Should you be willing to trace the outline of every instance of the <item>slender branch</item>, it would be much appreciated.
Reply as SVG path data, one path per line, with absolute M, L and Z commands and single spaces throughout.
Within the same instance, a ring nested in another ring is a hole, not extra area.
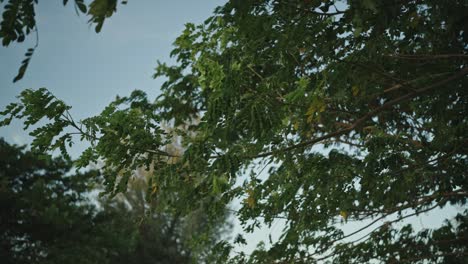
M 436 55 L 424 54 L 392 54 L 388 55 L 383 55 L 387 57 L 394 58 L 408 60 L 423 60 L 444 59 L 449 59 L 453 58 L 460 59 L 468 59 L 468 55 L 464 54 L 440 54 Z
M 85 136 L 92 140 L 97 141 L 101 139 L 84 131 L 74 120 L 68 110 L 67 109 L 66 114 L 62 114 L 62 116 L 65 120 L 67 122 L 74 128 L 79 132 L 72 132 L 67 134 L 80 134 Z M 160 150 L 140 149 L 129 146 L 129 149 L 131 149 L 145 152 L 169 157 L 173 158 L 177 157 L 181 157 L 178 155 L 174 155 L 164 151 Z
M 446 253 L 438 254 L 427 256 L 416 257 L 401 259 L 397 261 L 389 262 L 390 263 L 400 263 L 413 262 L 417 260 L 421 260 L 428 259 L 435 257 L 439 258 L 440 257 L 451 256 L 460 257 L 464 256 L 468 256 L 468 253 L 466 252 L 450 252 Z M 458 241 L 456 240 L 455 240 L 453 241 Z
M 275 216 L 268 216 L 273 219 L 289 220 L 289 218 L 285 216 L 277 215 Z M 235 214 L 239 214 L 240 212 L 240 210 L 228 209 L 226 210 L 228 211 Z M 254 216 L 254 218 L 263 218 L 263 219 L 267 218 L 266 216 L 262 215 L 256 215 L 258 216 Z
M 165 151 L 157 150 L 148 150 L 150 149 L 143 150 L 134 148 L 132 149 L 143 151 L 148 153 L 160 155 L 165 156 L 172 158 L 177 158 L 182 156 L 176 155 L 174 155 L 169 153 Z
M 346 12 L 344 11 L 339 11 L 326 13 L 310 10 L 306 9 L 305 11 L 306 11 L 313 14 L 327 16 L 334 16 L 338 15 L 343 14 Z
M 432 162 L 444 160 L 450 157 L 455 154 L 458 149 L 456 146 L 453 150 L 440 156 L 441 157 L 434 158 L 421 163 L 413 164 L 408 165 L 408 167 L 399 169 L 399 170 L 394 171 L 389 174 L 385 174 L 388 176 L 394 176 L 401 173 L 409 170 L 413 170 L 423 168 L 431 164 Z
M 468 68 L 463 68 L 462 70 L 443 80 L 435 83 L 426 87 L 415 90 L 414 91 L 389 101 L 358 119 L 351 125 L 347 128 L 342 129 L 313 139 L 296 144 L 280 149 L 266 152 L 255 155 L 250 156 L 246 156 L 246 158 L 258 158 L 267 157 L 279 153 L 285 152 L 296 149 L 301 148 L 307 147 L 322 141 L 328 139 L 348 133 L 360 126 L 366 121 L 376 115 L 393 106 L 397 104 L 411 99 L 430 90 L 437 88 L 448 83 L 452 81 L 460 78 L 468 74 Z
M 257 76 L 262 80 L 264 79 L 258 72 L 253 69 L 251 65 L 247 65 L 248 68 Z
M 436 208 L 441 205 L 447 201 L 448 201 L 448 198 L 444 198 L 433 206 L 425 209 L 423 210 L 417 211 L 413 213 L 403 216 L 393 220 L 384 222 L 383 224 L 375 228 L 370 232 L 363 236 L 351 242 L 347 243 L 348 244 L 353 244 L 369 236 L 378 230 L 385 226 L 388 226 L 392 224 L 393 223 L 398 222 L 404 219 L 430 211 Z
M 364 210 L 366 209 L 357 210 L 353 210 L 353 212 L 362 212 L 369 213 L 365 216 L 367 217 L 374 215 L 372 214 L 377 214 L 386 213 L 387 215 L 391 214 L 408 209 L 412 207 L 416 207 L 434 199 L 440 197 L 450 197 L 459 196 L 464 197 L 468 196 L 468 192 L 463 192 L 456 191 L 452 192 L 449 192 L 424 196 L 418 197 L 411 202 L 405 205 L 397 206 L 390 208 L 380 210 L 376 209 L 372 209 Z
M 337 61 L 347 64 L 349 64 L 360 67 L 368 71 L 370 71 L 378 74 L 390 80 L 395 81 L 401 84 L 404 83 L 408 82 L 404 80 L 396 77 L 390 74 L 369 65 L 358 62 L 348 61 L 344 59 L 341 59 L 337 58 Z
M 398 222 L 404 219 L 430 211 L 434 209 L 442 204 L 447 201 L 448 201 L 448 198 L 445 198 L 437 203 L 433 206 L 423 210 L 417 211 L 413 213 L 398 218 L 394 220 L 388 221 L 387 221 L 381 225 L 375 228 L 370 232 L 363 236 L 353 241 L 345 243 L 345 244 L 352 245 L 367 237 L 371 235 L 378 230 L 385 226 L 389 226 L 393 223 Z M 337 254 L 337 252 L 335 251 L 323 257 L 314 260 L 319 261 L 324 260 L 333 256 Z M 310 255 L 319 254 L 324 251 L 318 251 Z M 332 242 L 333 243 L 337 242 L 337 240 L 340 240 L 346 237 L 349 237 L 349 235 L 342 238 L 336 240 Z M 372 224 L 373 224 L 378 221 L 373 221 Z M 382 220 L 381 216 L 378 220 Z M 367 225 L 366 228 L 370 226 L 371 225 Z M 354 235 L 355 233 L 356 232 L 351 233 Z M 331 244 L 329 248 L 332 246 Z
M 302 76 L 303 75 L 305 75 L 306 74 L 303 63 L 300 63 L 299 61 L 291 52 L 287 51 L 285 52 L 290 55 L 294 60 L 300 68 Z
M 359 148 L 363 148 L 366 146 L 363 144 L 361 144 L 344 140 L 338 138 L 334 140 L 327 141 L 327 143 L 338 143 L 338 144 L 340 143 L 347 144 L 347 145 Z
M 414 79 L 414 80 L 403 82 L 405 83 L 400 83 L 391 87 L 388 88 L 383 91 L 383 95 L 384 94 L 403 88 L 401 87 L 409 86 L 413 83 L 417 82 L 423 79 L 427 78 L 427 76 L 425 76 L 423 77 Z M 448 74 L 448 72 L 444 72 L 446 73 L 441 73 L 432 75 L 429 77 L 437 77 Z M 381 94 L 378 94 L 371 97 L 376 97 L 380 95 Z
M 435 206 L 428 209 L 421 210 L 414 213 L 396 219 L 386 223 L 390 223 L 397 222 L 403 219 L 431 210 L 447 201 L 450 197 L 455 196 L 468 196 L 468 193 L 464 192 L 453 192 L 447 193 L 435 194 L 419 198 L 418 201 L 408 204 L 404 206 L 396 207 L 390 209 L 383 215 L 375 219 L 367 225 L 361 228 L 339 238 L 333 240 L 328 243 L 330 247 L 335 243 L 344 239 L 355 235 L 365 230 L 373 225 L 379 221 L 397 212 L 417 206 L 425 204 L 430 203 L 436 198 L 441 197 L 445 197 L 441 201 L 437 202 Z M 364 238 L 382 226 L 382 225 L 366 235 L 350 243 L 354 243 Z M 313 254 L 318 254 L 324 251 L 319 251 Z

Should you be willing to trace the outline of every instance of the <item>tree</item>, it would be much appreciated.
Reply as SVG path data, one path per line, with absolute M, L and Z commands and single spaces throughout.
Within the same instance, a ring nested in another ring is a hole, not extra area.
M 42 157 L 18 147 L 10 145 L 0 138 L 0 230 L 1 246 L 0 253 L 3 263 L 184 263 L 201 262 L 209 257 L 207 253 L 214 244 L 224 226 L 224 221 L 220 221 L 218 227 L 207 233 L 203 224 L 203 210 L 184 218 L 150 207 L 145 197 L 146 183 L 141 178 L 134 180 L 126 196 L 111 200 L 103 198 L 99 202 L 90 198 L 90 192 L 94 191 L 99 179 L 97 171 L 90 171 L 86 173 L 70 174 L 72 162 L 60 157 L 56 158 Z M 198 248 L 190 244 L 202 232 L 209 235 Z M 149 213 L 148 208 L 154 209 Z
M 0 178 L 1 182 L 0 199 L 1 206 L 0 217 L 1 258 L 4 263 L 92 263 L 98 261 L 106 261 L 105 255 L 97 245 L 97 230 L 93 218 L 96 213 L 96 209 L 87 202 L 86 193 L 97 171 L 72 175 L 68 175 L 72 163 L 61 158 L 40 158 L 32 153 L 21 148 L 7 144 L 4 140 L 0 138 Z M 76 255 L 83 256 L 78 260 L 72 261 L 69 259 L 76 259 Z
M 227 214 L 214 225 L 204 225 L 209 221 L 203 207 L 185 216 L 169 211 L 158 205 L 159 201 L 155 199 L 148 199 L 147 194 L 148 185 L 147 172 L 139 170 L 136 178 L 130 181 L 128 191 L 120 194 L 113 199 L 106 199 L 101 203 L 104 207 L 104 212 L 111 212 L 114 216 L 106 216 L 116 222 L 115 230 L 130 228 L 133 234 L 121 235 L 131 240 L 132 246 L 112 260 L 112 263 L 209 263 L 212 258 L 216 256 L 211 251 L 216 243 L 230 227 L 226 222 Z
M 211 217 L 220 215 L 233 199 L 243 199 L 243 207 L 236 213 L 247 231 L 252 232 L 262 222 L 268 225 L 279 217 L 287 222 L 283 235 L 268 248 L 260 247 L 249 256 L 231 253 L 232 262 L 272 263 L 332 261 L 342 263 L 359 263 L 374 260 L 385 262 L 409 262 L 462 263 L 467 254 L 468 210 L 463 211 L 440 228 L 415 231 L 410 224 L 400 227 L 396 224 L 412 216 L 451 205 L 465 207 L 468 194 L 466 133 L 467 129 L 467 22 L 468 6 L 466 1 L 387 1 L 377 0 L 355 1 L 231 1 L 216 9 L 215 14 L 199 26 L 188 24 L 184 32 L 176 40 L 172 55 L 178 60 L 175 66 L 159 63 L 154 77 L 166 77 L 161 96 L 152 104 L 141 90 L 113 101 L 100 115 L 76 122 L 68 113 L 69 106 L 54 97 L 45 89 L 23 91 L 19 102 L 7 107 L 3 124 L 8 124 L 12 118 L 23 118 L 27 126 L 45 118 L 51 122 L 32 132 L 35 150 L 48 151 L 60 148 L 66 153 L 66 144 L 74 139 L 66 129 L 71 127 L 93 144 L 81 157 L 78 166 L 103 159 L 108 193 L 123 192 L 134 170 L 143 165 L 153 168 L 154 172 L 150 186 L 165 192 L 152 194 L 183 216 L 200 206 L 208 206 Z M 337 224 L 340 220 L 372 223 L 346 235 Z M 179 155 L 165 149 L 175 135 L 181 139 L 185 151 Z M 228 258 L 231 246 L 221 242 L 218 249 Z M 168 122 L 176 128 L 170 134 L 160 127 Z M 190 133 L 177 128 L 182 125 L 188 126 Z M 269 165 L 268 172 L 259 173 Z

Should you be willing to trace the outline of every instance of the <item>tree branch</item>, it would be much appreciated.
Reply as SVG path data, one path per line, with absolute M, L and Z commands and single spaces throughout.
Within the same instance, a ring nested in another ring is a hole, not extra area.
M 468 55 L 464 54 L 440 54 L 436 55 L 424 54 L 392 54 L 388 55 L 383 55 L 387 57 L 394 58 L 408 60 L 423 60 L 444 59 L 450 59 L 454 58 L 459 59 L 468 59 Z
M 358 119 L 351 125 L 347 128 L 342 129 L 313 139 L 289 146 L 282 149 L 275 150 L 262 153 L 255 155 L 250 156 L 246 156 L 246 158 L 261 158 L 270 156 L 276 154 L 300 148 L 308 147 L 324 140 L 328 139 L 348 133 L 360 126 L 366 121 L 376 115 L 399 103 L 409 100 L 415 97 L 428 91 L 439 87 L 448 83 L 452 81 L 460 78 L 468 74 L 468 68 L 463 68 L 463 69 L 449 77 L 441 81 L 435 83 L 426 87 L 415 90 L 414 91 L 389 101 Z
M 99 138 L 88 133 L 83 130 L 74 120 L 71 115 L 67 109 L 66 114 L 61 114 L 64 119 L 64 121 L 68 122 L 71 126 L 77 130 L 79 132 L 66 133 L 71 135 L 74 134 L 80 134 L 84 136 L 89 138 L 91 140 L 97 141 L 101 138 Z M 153 154 L 170 157 L 170 158 L 181 157 L 178 155 L 173 155 L 167 152 L 160 150 L 140 149 L 134 148 L 130 146 L 129 145 L 129 149 L 131 149 L 140 151 Z
M 381 225 L 375 228 L 370 232 L 359 238 L 353 241 L 345 243 L 345 244 L 352 245 L 367 237 L 371 235 L 378 230 L 385 226 L 388 226 L 393 223 L 398 222 L 404 219 L 430 211 L 434 209 L 442 204 L 447 201 L 448 201 L 448 198 L 444 198 L 444 199 L 440 201 L 433 206 L 423 210 L 417 211 L 413 213 L 398 218 L 390 221 L 387 221 Z M 323 257 L 314 260 L 319 261 L 324 260 L 333 256 L 337 254 L 337 252 L 335 251 Z M 360 232 L 365 229 L 366 229 L 377 222 L 378 221 L 382 219 L 382 217 L 380 217 L 367 226 L 363 229 L 362 228 L 358 230 Z M 340 240 L 341 240 L 357 233 L 358 232 L 354 232 L 350 234 L 339 239 L 336 239 L 330 243 L 333 244 Z M 322 253 L 324 251 L 317 251 L 310 255 L 312 256 L 313 255 Z M 334 245 L 330 245 L 329 249 L 330 248 Z

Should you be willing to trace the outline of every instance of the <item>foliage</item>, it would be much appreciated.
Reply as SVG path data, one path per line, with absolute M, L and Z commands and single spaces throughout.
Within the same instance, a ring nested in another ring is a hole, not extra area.
M 191 244 L 198 233 L 206 234 L 203 222 L 203 209 L 186 218 L 160 211 L 148 212 L 149 205 L 145 198 L 146 182 L 140 178 L 133 181 L 129 191 L 122 198 L 110 200 L 102 198 L 99 202 L 90 198 L 90 191 L 96 191 L 99 175 L 96 170 L 85 173 L 71 174 L 71 162 L 61 158 L 40 157 L 29 151 L 8 144 L 0 139 L 0 238 L 1 244 L 0 255 L 3 263 L 187 263 L 203 261 L 225 225 L 223 220 L 198 247 Z
M 97 245 L 94 230 L 93 216 L 96 212 L 94 208 L 86 202 L 85 196 L 92 178 L 96 178 L 96 171 L 83 174 L 67 175 L 71 167 L 71 163 L 59 158 L 53 159 L 45 157 L 39 158 L 30 152 L 23 151 L 24 149 L 9 145 L 2 139 L 0 143 L 0 171 L 1 189 L 0 193 L 1 211 L 0 221 L 1 225 L 1 257 L 3 263 L 56 263 L 71 262 L 66 259 L 75 258 L 76 253 L 84 257 L 75 263 L 96 263 L 93 261 L 106 261 L 105 255 Z
M 140 169 L 137 173 L 137 177 L 132 179 L 129 183 L 129 191 L 117 195 L 113 200 L 105 199 L 102 203 L 106 211 L 112 212 L 117 211 L 117 216 L 112 219 L 122 219 L 119 228 L 130 228 L 137 234 L 133 240 L 134 247 L 125 255 L 121 253 L 116 263 L 156 263 L 191 263 L 210 263 L 209 259 L 213 257 L 212 248 L 229 227 L 225 222 L 227 214 L 214 225 L 205 225 L 208 220 L 204 207 L 184 216 L 165 209 L 157 205 L 161 202 L 156 199 L 148 199 L 146 193 L 148 186 L 148 173 Z M 125 212 L 123 216 L 120 212 Z M 131 219 L 126 221 L 123 219 Z
M 36 149 L 46 151 L 62 148 L 66 152 L 65 142 L 73 141 L 73 135 L 63 129 L 71 127 L 92 145 L 82 156 L 78 165 L 83 166 L 99 159 L 103 160 L 108 193 L 124 191 L 135 169 L 143 165 L 154 170 L 150 188 L 162 205 L 185 215 L 200 207 L 207 207 L 209 215 L 214 217 L 222 215 L 226 206 L 237 198 L 244 201 L 237 215 L 247 232 L 253 232 L 262 222 L 270 226 L 276 218 L 285 219 L 287 223 L 281 237 L 270 248 L 260 246 L 249 256 L 230 253 L 231 244 L 218 244 L 219 253 L 235 262 L 266 263 L 309 263 L 322 260 L 342 263 L 376 261 L 387 262 L 439 262 L 462 263 L 467 254 L 467 210 L 440 228 L 416 231 L 410 226 L 398 227 L 400 221 L 433 209 L 454 205 L 465 208 L 468 195 L 467 162 L 467 56 L 468 38 L 466 26 L 468 10 L 467 1 L 389 1 L 377 0 L 355 1 L 231 1 L 216 10 L 215 14 L 199 26 L 189 24 L 175 42 L 175 48 L 171 54 L 178 61 L 175 66 L 158 63 L 155 77 L 166 77 L 161 96 L 151 104 L 142 91 L 135 91 L 131 96 L 117 99 L 99 115 L 76 123 L 66 111 L 70 108 L 44 90 L 26 90 L 20 97 L 21 102 L 9 105 L 3 115 L 5 125 L 13 118 L 24 118 L 26 126 L 47 117 L 51 121 L 34 131 Z M 340 219 L 349 222 L 372 223 L 346 235 L 339 227 Z M 174 139 L 181 140 L 184 150 L 181 154 L 168 151 L 167 146 Z M 173 124 L 173 130 L 168 132 L 161 125 Z

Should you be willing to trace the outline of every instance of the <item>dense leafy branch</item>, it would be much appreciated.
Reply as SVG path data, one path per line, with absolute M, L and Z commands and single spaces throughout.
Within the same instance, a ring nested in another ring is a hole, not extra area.
M 1 125 L 6 125 L 14 118 L 23 119 L 26 127 L 47 119 L 46 124 L 33 131 L 33 148 L 43 152 L 61 149 L 65 154 L 72 141 L 71 132 L 92 143 L 78 161 L 78 167 L 101 160 L 108 194 L 123 192 L 138 168 L 145 167 L 152 174 L 149 191 L 162 205 L 184 216 L 200 207 L 206 208 L 210 217 L 222 215 L 231 202 L 240 200 L 241 208 L 235 212 L 246 232 L 254 232 L 262 223 L 268 226 L 279 217 L 286 223 L 280 238 L 266 247 L 261 245 L 249 255 L 232 251 L 233 246 L 226 242 L 219 243 L 217 247 L 221 263 L 312 263 L 330 251 L 329 261 L 340 263 L 393 262 L 406 259 L 417 263 L 426 260 L 436 263 L 460 261 L 468 249 L 462 242 L 468 231 L 467 211 L 440 227 L 415 231 L 410 225 L 400 228 L 390 225 L 438 207 L 466 206 L 468 185 L 467 169 L 467 125 L 468 85 L 466 17 L 468 6 L 465 1 L 387 1 L 377 0 L 355 1 L 230 1 L 215 10 L 215 14 L 198 27 L 190 23 L 176 40 L 171 54 L 175 59 L 175 65 L 158 64 L 154 77 L 165 77 L 160 96 L 151 103 L 143 91 L 135 91 L 128 97 L 119 97 L 96 116 L 75 122 L 67 112 L 70 108 L 44 89 L 24 91 L 19 98 L 21 102 L 7 105 Z M 338 219 L 371 222 L 346 235 L 337 224 Z M 396 218 L 370 231 L 371 226 L 396 214 Z M 344 242 L 357 234 L 364 234 L 361 240 L 350 243 Z M 439 241 L 452 241 L 448 247 Z M 236 241 L 241 244 L 246 240 L 239 237 Z M 170 148 L 175 141 L 180 147 Z
M 385 103 L 372 111 L 361 117 L 348 126 L 348 128 L 336 131 L 326 135 L 285 148 L 280 150 L 267 152 L 256 155 L 248 158 L 260 158 L 269 156 L 279 152 L 289 151 L 298 148 L 303 148 L 320 142 L 327 139 L 332 138 L 348 133 L 362 125 L 367 120 L 375 116 L 381 112 L 397 104 L 411 99 L 432 89 L 439 87 L 464 76 L 468 74 L 468 69 L 462 69 L 461 71 L 455 74 L 444 80 L 434 83 L 427 87 L 421 88 L 405 95 L 394 99 Z M 403 87 L 402 85 L 398 85 L 387 89 L 383 92 L 390 92 L 398 87 L 398 89 Z
M 455 58 L 458 59 L 468 59 L 468 55 L 464 54 L 445 54 L 431 55 L 415 54 L 417 55 L 401 54 L 395 54 L 393 55 L 389 55 L 387 56 L 396 58 L 400 59 L 417 60 L 427 60 L 446 59 L 451 59 Z

